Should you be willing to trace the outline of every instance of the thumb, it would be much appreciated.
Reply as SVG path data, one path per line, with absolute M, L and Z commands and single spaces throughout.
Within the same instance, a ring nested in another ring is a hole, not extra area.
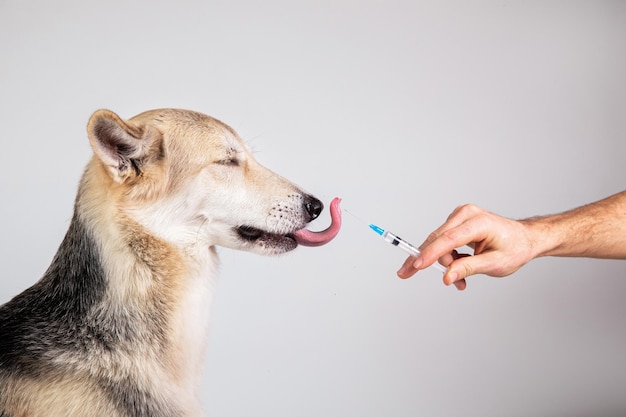
M 505 271 L 501 263 L 501 257 L 494 252 L 477 255 L 461 257 L 453 261 L 449 266 L 448 270 L 444 276 L 444 284 L 449 285 L 459 281 L 463 280 L 472 275 L 480 274 L 484 274 L 492 276 L 502 276 L 509 275 Z

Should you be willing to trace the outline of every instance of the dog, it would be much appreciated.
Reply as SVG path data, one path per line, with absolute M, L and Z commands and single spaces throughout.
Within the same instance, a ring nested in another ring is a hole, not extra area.
M 125 121 L 110 110 L 97 110 L 88 121 L 87 134 L 94 154 L 80 180 L 69 229 L 47 271 L 38 282 L 0 307 L 0 417 L 75 417 L 79 416 L 136 417 L 188 417 L 202 415 L 197 393 L 208 331 L 210 301 L 218 264 L 216 245 L 266 255 L 278 255 L 294 249 L 298 244 L 313 246 L 326 243 L 335 236 L 339 226 L 337 202 L 333 201 L 331 228 L 321 232 L 311 232 L 304 227 L 322 213 L 324 203 L 258 163 L 247 146 L 231 127 L 203 113 L 178 109 L 149 110 Z

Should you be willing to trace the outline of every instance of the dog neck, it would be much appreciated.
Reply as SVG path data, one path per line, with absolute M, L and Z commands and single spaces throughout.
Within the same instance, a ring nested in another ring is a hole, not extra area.
M 202 256 L 194 256 L 150 232 L 120 208 L 118 196 L 109 189 L 93 186 L 88 168 L 79 188 L 73 217 L 68 232 L 42 282 L 56 288 L 55 293 L 63 292 L 56 304 L 60 314 L 76 315 L 74 326 L 84 326 L 97 333 L 96 339 L 108 342 L 107 346 L 98 346 L 85 352 L 91 367 L 88 372 L 107 372 L 111 381 L 119 380 L 128 374 L 134 374 L 136 380 L 163 386 L 182 402 L 196 404 L 195 393 L 203 367 L 213 282 L 218 262 L 215 248 L 206 248 Z M 111 369 L 106 363 L 125 363 L 126 369 Z M 86 345 L 91 342 L 78 340 L 77 344 Z

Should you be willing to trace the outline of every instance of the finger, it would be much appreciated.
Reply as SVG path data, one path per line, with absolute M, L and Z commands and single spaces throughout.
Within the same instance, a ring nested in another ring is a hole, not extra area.
M 456 250 L 452 250 L 451 252 L 445 254 L 441 257 L 438 260 L 439 263 L 444 266 L 448 267 L 456 258 Z
M 419 270 L 419 268 L 415 268 L 414 265 L 415 257 L 410 256 L 406 259 L 401 267 L 397 272 L 398 277 L 404 279 L 410 278 L 412 276 Z
M 467 204 L 456 207 L 443 224 L 430 234 L 420 247 L 420 249 L 438 238 L 446 231 L 457 227 L 478 213 L 481 209 L 471 204 Z
M 443 262 L 450 259 L 442 259 L 446 254 L 450 253 L 454 249 L 466 245 L 473 247 L 473 242 L 485 238 L 485 232 L 481 228 L 481 219 L 487 212 L 476 206 L 471 204 L 467 204 L 462 206 L 457 207 L 442 226 L 429 235 L 425 242 L 420 247 L 421 251 L 421 255 L 417 257 L 416 266 L 419 270 L 431 265 L 435 259 L 439 259 Z
M 449 270 L 444 277 L 444 283 L 449 285 L 475 274 L 483 274 L 495 277 L 501 277 L 512 274 L 517 269 L 502 262 L 502 256 L 494 252 L 487 252 L 479 255 L 462 257 L 457 259 L 449 266 Z
M 445 265 L 451 263 L 454 256 L 453 252 L 456 248 L 486 239 L 486 231 L 482 229 L 480 219 L 472 218 L 453 228 L 446 231 L 429 244 L 421 249 L 421 253 L 416 260 L 416 264 L 421 262 L 419 270 L 431 265 L 434 261 L 438 259 Z
M 461 291 L 466 288 L 466 281 L 463 277 L 462 279 L 457 272 L 450 267 L 447 272 L 444 274 L 443 279 L 444 285 L 448 286 L 454 284 L 457 289 Z
M 457 290 L 462 291 L 466 289 L 467 284 L 465 279 L 461 279 L 459 280 L 454 282 L 454 284 L 457 289 Z
M 447 267 L 455 260 L 462 257 L 470 256 L 472 255 L 464 253 L 460 253 L 455 249 L 449 253 L 445 254 L 440 258 L 438 260 L 439 263 L 444 266 Z

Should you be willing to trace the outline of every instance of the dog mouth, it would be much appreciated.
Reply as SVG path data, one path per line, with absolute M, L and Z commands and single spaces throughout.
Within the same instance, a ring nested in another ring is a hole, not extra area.
M 262 244 L 266 246 L 281 247 L 286 250 L 291 250 L 299 245 L 306 246 L 320 246 L 326 244 L 336 237 L 341 227 L 342 219 L 341 220 L 340 198 L 334 198 L 330 205 L 331 223 L 329 227 L 321 231 L 311 231 L 305 228 L 299 229 L 287 234 L 278 234 L 266 231 L 252 226 L 244 225 L 236 228 L 236 232 L 242 240 L 252 243 L 258 244 Z
M 268 240 L 272 241 L 289 239 L 295 241 L 295 236 L 291 233 L 282 235 L 268 232 L 251 226 L 239 226 L 236 230 L 241 239 L 250 242 L 256 242 L 259 240 Z
M 272 233 L 255 227 L 244 225 L 245 226 L 240 226 L 235 229 L 237 234 L 241 240 L 262 250 L 262 253 L 279 254 L 295 249 L 298 245 L 294 234 L 290 233 L 282 234 Z

